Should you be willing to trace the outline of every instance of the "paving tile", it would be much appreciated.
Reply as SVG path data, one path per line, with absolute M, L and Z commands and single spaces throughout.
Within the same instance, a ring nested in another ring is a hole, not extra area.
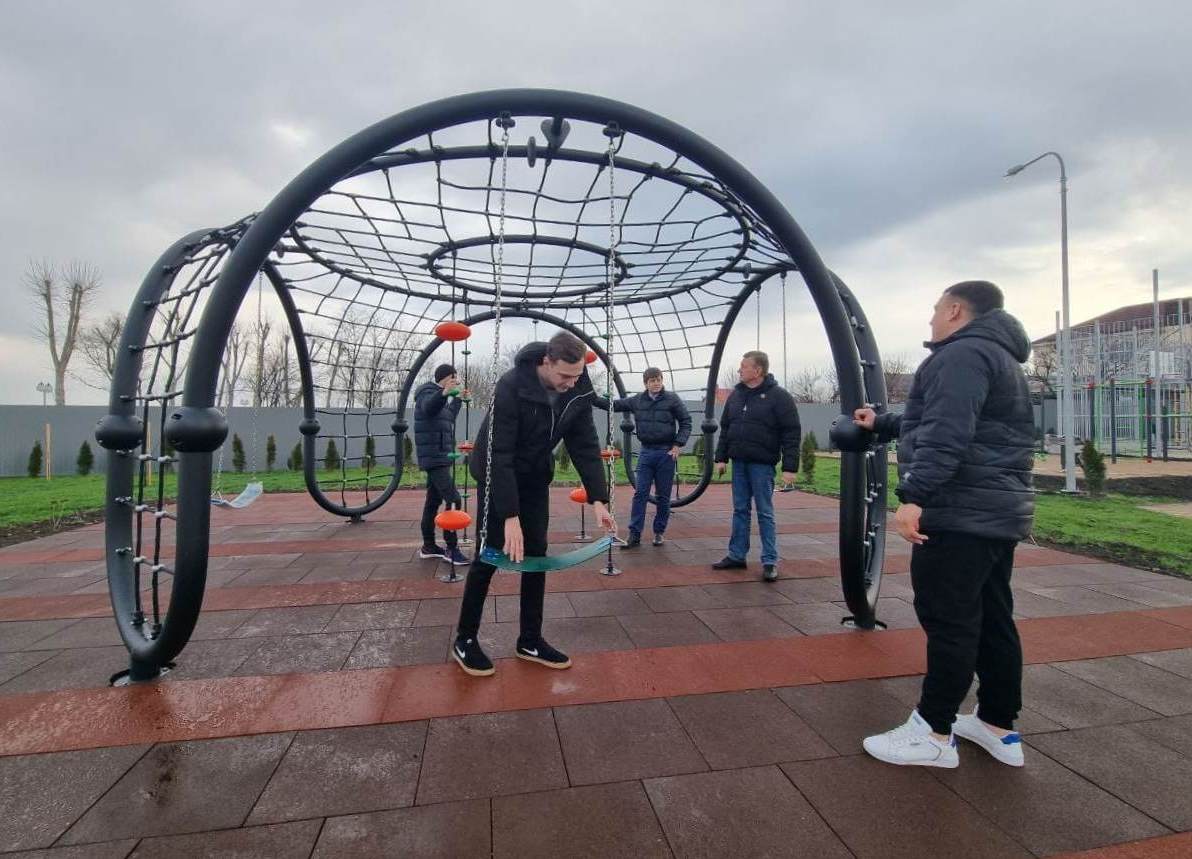
M 669 699 L 671 706 L 698 749 L 713 769 L 737 768 L 831 756 L 838 753 L 803 720 L 768 689 L 739 692 L 686 696 Z
M 916 614 L 913 605 L 901 599 L 892 597 L 882 597 L 877 600 L 876 611 L 876 618 L 886 624 L 887 629 L 917 629 L 920 625 Z M 842 615 L 850 614 L 845 603 L 843 601 L 835 603 Z
M 488 859 L 492 856 L 489 800 L 485 799 L 441 804 L 327 819 L 311 859 L 339 859 L 350 856 L 354 859 L 390 859 L 394 857 L 418 857 L 422 859 Z
M 635 649 L 634 645 L 619 622 L 616 617 L 600 617 L 580 618 L 555 618 L 544 625 L 543 636 L 553 645 L 567 654 Z
M 676 586 L 642 589 L 637 591 L 639 597 L 655 612 L 667 612 L 690 611 L 717 607 L 716 600 L 699 585 Z
M 1039 735 L 1027 740 L 1030 745 L 1167 826 L 1178 831 L 1192 829 L 1192 804 L 1188 798 L 1188 787 L 1192 782 L 1192 759 L 1172 753 L 1170 748 L 1126 726 L 1115 725 Z
M 147 750 L 147 746 L 125 746 L 113 748 L 53 753 L 37 755 L 0 757 L 0 852 L 48 847 L 82 814 L 114 784 Z
M 128 651 L 122 646 L 92 648 L 79 648 L 61 651 L 49 659 L 35 666 L 0 686 L 0 694 L 6 695 L 30 692 L 53 691 L 65 689 L 103 687 L 108 685 L 111 675 L 128 667 Z
M 202 611 L 191 637 L 191 641 L 221 639 L 230 638 L 238 627 L 248 620 L 257 612 L 253 609 L 240 609 L 221 611 Z
M 1150 587 L 1179 594 L 1188 595 L 1192 595 L 1192 580 L 1181 576 L 1165 575 L 1154 575 L 1143 583 Z
M 862 752 L 861 741 L 866 736 L 887 730 L 905 722 L 913 708 L 900 701 L 886 691 L 878 680 L 860 680 L 783 688 L 775 690 L 776 695 L 799 716 L 839 754 L 851 755 Z
M 297 735 L 248 818 L 248 824 L 360 813 L 413 805 L 428 722 L 416 722 L 303 732 Z
M 755 581 L 735 583 L 703 585 L 704 590 L 715 600 L 717 608 L 735 608 L 786 604 L 791 601 L 770 583 Z
M 62 629 L 34 642 L 28 649 L 57 649 L 110 646 L 115 645 L 124 646 L 115 620 L 111 617 L 81 619 Z
M 451 627 L 441 627 L 403 628 L 376 630 L 366 630 L 359 635 L 358 641 L 348 657 L 345 667 L 349 669 L 383 667 L 443 662 L 455 632 Z
M 478 636 L 478 640 L 482 648 L 491 659 L 514 658 L 516 643 L 520 634 L 520 622 L 514 621 L 501 623 L 486 623 L 481 625 Z M 450 661 L 450 654 L 448 650 L 444 658 Z M 454 632 L 450 640 L 454 640 Z
M 1192 680 L 1125 656 L 1054 663 L 1054 667 L 1158 713 L 1169 716 L 1192 713 Z
M 68 844 L 128 837 L 179 834 L 240 826 L 291 741 L 291 733 L 165 744 L 155 746 L 65 833 L 60 843 Z
M 55 620 L 19 621 L 0 622 L 0 652 L 11 652 L 29 649 L 36 642 L 44 639 L 77 622 L 73 619 L 59 619 Z
M 251 556 L 245 559 L 231 558 L 227 560 L 239 562 L 237 566 L 230 566 L 223 568 L 228 570 L 243 569 L 242 573 L 229 581 L 225 586 L 239 587 L 296 584 L 310 571 L 304 568 L 290 568 L 285 566 L 255 567 L 245 569 L 245 565 L 250 561 L 256 562 L 269 556 Z
M 278 859 L 309 856 L 322 825 L 322 820 L 303 821 L 193 834 L 148 838 L 143 840 L 129 859 L 199 859 L 203 857 L 233 857 L 239 859 Z
M 1013 607 L 1013 618 L 1054 617 L 1085 614 L 1084 610 L 1077 606 L 1042 596 L 1033 591 L 1022 588 L 1012 587 Z
M 135 838 L 125 840 L 31 851 L 7 854 L 4 859 L 126 859 L 138 842 Z
M 1130 657 L 1145 663 L 1186 678 L 1192 678 L 1192 648 L 1182 648 L 1184 649 L 1146 653 L 1134 654 Z
M 407 627 L 411 626 L 418 607 L 417 600 L 343 604 L 325 628 L 323 632 L 330 632 Z
M 234 637 L 254 637 L 291 635 L 321 632 L 339 608 L 335 605 L 315 605 L 294 607 L 261 609 L 252 617 L 235 630 Z
M 878 681 L 884 690 L 901 701 L 909 708 L 917 707 L 920 696 L 923 676 L 913 676 L 883 679 Z M 1016 730 L 1022 734 L 1028 734 L 1059 730 L 1063 730 L 1064 726 L 1047 718 L 1030 708 L 1024 706 L 1020 711 L 1019 716 L 1015 723 Z M 975 682 L 957 712 L 970 714 L 976 706 L 976 686 Z
M 265 639 L 258 649 L 233 672 L 240 676 L 256 675 L 305 673 L 337 671 L 342 667 L 362 634 L 358 632 L 342 632 L 284 636 Z
M 574 609 L 576 617 L 601 617 L 652 613 L 652 609 L 632 589 L 579 592 L 568 593 L 568 597 Z
M 496 798 L 492 800 L 493 857 L 519 859 L 566 857 L 599 859 L 612 856 L 665 858 L 672 856 L 643 786 L 637 781 Z
M 961 765 L 955 770 L 932 769 L 930 773 L 1037 855 L 1079 850 L 1166 834 L 1165 827 L 1035 749 L 1026 749 L 1026 765 L 1020 768 L 1008 767 L 994 759 L 980 747 L 962 740 L 960 746 Z
M 434 626 L 447 626 L 454 627 L 458 624 L 462 600 L 453 598 L 421 600 L 412 623 L 413 627 Z M 493 622 L 495 618 L 495 612 L 491 598 L 485 604 L 482 614 L 482 622 Z
M 852 631 L 851 627 L 842 624 L 841 620 L 849 613 L 838 605 L 830 602 L 815 602 L 770 607 L 770 611 L 779 618 L 805 635 L 839 634 Z
M 571 784 L 578 785 L 686 773 L 706 770 L 707 766 L 665 700 L 654 699 L 555 708 L 555 717 Z
M 547 593 L 544 598 L 543 614 L 544 618 L 576 617 L 575 611 L 566 593 Z M 502 595 L 494 597 L 495 614 L 497 622 L 509 622 L 518 620 L 520 616 L 520 597 L 516 595 Z
M 552 711 L 542 709 L 475 715 L 431 720 L 417 795 L 417 804 L 423 805 L 451 800 L 470 799 L 566 787 L 567 779 Z
M 617 618 L 635 645 L 640 648 L 664 647 L 719 642 L 719 638 L 691 612 L 680 611 L 654 614 L 629 615 Z
M 850 857 L 850 853 L 809 804 L 775 766 L 649 779 L 644 786 L 670 844 L 677 855 L 685 857 L 806 857 L 810 859 L 832 859 Z
M 1159 714 L 1049 665 L 1025 665 L 1023 672 L 1023 700 L 1030 702 L 1031 708 L 1045 717 L 1067 728 L 1077 728 L 1153 719 Z
M 702 610 L 695 612 L 696 616 L 716 633 L 724 641 L 752 640 L 794 636 L 800 634 L 796 629 L 766 608 L 760 607 L 746 608 Z
M 841 598 L 842 592 L 840 581 L 838 577 L 825 577 L 821 578 L 795 579 L 783 579 L 768 586 L 785 596 L 789 601 L 797 603 L 828 603 Z M 883 594 L 887 587 L 884 577 L 882 587 Z
M 0 685 L 22 674 L 56 655 L 56 651 L 29 651 L 25 652 L 0 653 Z
M 299 584 L 312 584 L 330 582 L 364 581 L 372 571 L 372 566 L 358 564 L 350 566 L 323 567 L 318 566 L 308 570 L 299 580 Z
M 1134 731 L 1182 754 L 1186 757 L 1192 758 L 1192 715 L 1184 715 L 1144 722 L 1131 723 L 1130 728 Z
M 266 640 L 259 638 L 191 641 L 176 659 L 176 666 L 161 679 L 166 682 L 232 676 L 236 669 L 257 651 Z
M 1124 583 L 1102 583 L 1090 585 L 1091 589 L 1123 598 L 1152 607 L 1164 607 L 1184 605 L 1192 605 L 1192 591 L 1186 594 L 1158 588 L 1147 584 L 1126 582 Z
M 1098 613 L 1136 610 L 1142 607 L 1141 603 L 1104 593 L 1087 587 L 1075 586 L 1046 588 L 1032 587 L 1027 589 L 1040 596 L 1074 606 L 1088 613 Z
M 1003 859 L 1032 856 L 1006 833 L 932 777 L 924 768 L 890 766 L 863 755 L 785 764 L 781 767 L 858 859 L 921 859 L 926 856 Z

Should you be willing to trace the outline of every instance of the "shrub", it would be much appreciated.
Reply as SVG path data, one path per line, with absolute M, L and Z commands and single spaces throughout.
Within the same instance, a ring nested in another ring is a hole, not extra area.
M 570 469 L 571 465 L 571 460 L 569 454 L 565 445 L 560 445 L 557 452 L 557 464 L 559 469 L 565 471 Z
M 29 455 L 27 466 L 27 472 L 29 477 L 34 478 L 41 476 L 43 464 L 43 453 L 40 441 L 36 441 Z
M 699 433 L 697 437 L 692 450 L 693 455 L 702 461 L 705 455 L 705 437 L 703 433 Z
M 291 452 L 287 462 L 288 468 L 293 471 L 301 471 L 303 468 L 303 445 L 301 441 L 295 444 Z
M 376 464 L 375 438 L 369 435 L 366 439 L 364 449 L 363 466 L 367 469 L 373 468 Z
M 818 443 L 816 438 L 814 432 L 808 432 L 802 442 L 800 450 L 800 463 L 803 474 L 803 480 L 808 483 L 812 483 L 814 479 L 814 474 L 816 466 L 816 454 L 818 447 Z
M 334 470 L 340 466 L 341 459 L 336 445 L 334 439 L 328 441 L 323 461 L 325 469 L 330 470 Z
M 402 438 L 403 462 L 403 470 L 408 470 L 415 467 L 414 458 L 414 448 L 412 438 L 407 434 L 403 434 Z
M 241 440 L 238 434 L 234 434 L 232 445 L 232 459 L 233 467 L 236 472 L 241 473 L 245 470 L 246 460 L 244 448 Z
M 271 434 L 267 437 L 266 450 L 266 470 L 270 472 L 273 470 L 276 461 L 277 451 L 276 438 Z
M 1104 492 L 1104 485 L 1106 474 L 1106 468 L 1103 455 L 1096 447 L 1092 439 L 1086 439 L 1081 452 L 1081 465 L 1084 472 L 1086 489 L 1092 496 L 1101 496 Z
M 84 441 L 81 445 L 76 459 L 77 473 L 82 476 L 88 475 L 92 470 L 94 463 L 94 456 L 88 442 Z

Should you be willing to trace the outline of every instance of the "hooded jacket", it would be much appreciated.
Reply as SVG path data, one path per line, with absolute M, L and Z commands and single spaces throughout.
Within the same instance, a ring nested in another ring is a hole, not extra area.
M 917 369 L 903 415 L 881 414 L 876 426 L 880 440 L 898 437 L 899 499 L 923 507 L 920 531 L 956 531 L 994 539 L 1023 540 L 1031 533 L 1034 508 L 1032 481 L 1035 418 L 1022 365 L 1030 356 L 1030 342 L 1019 320 L 1000 309 L 978 317 L 945 340 L 925 344 L 932 352 Z
M 491 503 L 495 515 L 502 519 L 519 514 L 518 485 L 524 481 L 548 486 L 554 477 L 554 450 L 560 441 L 564 443 L 591 501 L 608 502 L 608 491 L 604 464 L 600 457 L 600 444 L 592 417 L 593 388 L 586 369 L 571 390 L 560 393 L 553 407 L 536 371 L 546 354 L 547 343 L 531 342 L 517 353 L 514 367 L 501 376 L 495 389 L 493 406 L 480 426 L 470 462 L 471 475 L 481 484 L 485 479 L 489 424 L 493 422 Z
M 781 459 L 783 472 L 796 472 L 798 467 L 801 430 L 797 408 L 792 395 L 777 384 L 773 374 L 767 374 L 759 386 L 751 388 L 743 383 L 738 383 L 726 402 L 721 418 L 720 434 L 714 458 L 715 462 L 726 462 L 732 458 L 747 462 L 774 465 Z
M 678 395 L 664 388 L 655 399 L 646 391 L 628 397 L 612 400 L 612 407 L 616 413 L 631 413 L 636 421 L 635 433 L 641 444 L 651 446 L 684 447 L 689 439 L 692 427 L 692 420 L 688 410 Z M 595 407 L 607 410 L 609 399 L 598 397 L 593 402 Z
M 451 465 L 453 461 L 450 457 L 455 447 L 455 422 L 462 405 L 462 400 L 448 398 L 440 385 L 433 382 L 426 382 L 417 389 L 414 396 L 414 438 L 416 446 L 417 462 L 420 468 L 425 469 Z

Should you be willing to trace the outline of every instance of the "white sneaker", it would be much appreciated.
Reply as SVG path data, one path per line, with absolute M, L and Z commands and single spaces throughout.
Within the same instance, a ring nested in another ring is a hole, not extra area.
M 951 735 L 944 742 L 933 737 L 930 725 L 915 710 L 905 724 L 888 732 L 864 738 L 863 745 L 866 752 L 877 759 L 890 764 L 956 768 L 959 763 L 955 737 Z
M 1024 766 L 1024 754 L 1020 734 L 1014 731 L 1001 737 L 992 731 L 977 716 L 976 710 L 971 714 L 958 715 L 953 725 L 954 735 L 964 738 L 982 747 L 997 760 L 1010 766 L 1020 767 Z

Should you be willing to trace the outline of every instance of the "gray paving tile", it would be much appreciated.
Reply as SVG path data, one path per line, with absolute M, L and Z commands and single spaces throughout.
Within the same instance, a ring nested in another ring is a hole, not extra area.
M 190 642 L 176 660 L 176 667 L 163 677 L 165 682 L 230 676 L 268 640 L 259 638 L 230 639 Z
M 618 590 L 577 592 L 568 593 L 568 597 L 574 609 L 576 617 L 601 617 L 652 613 L 652 609 L 632 590 Z
M 1192 759 L 1192 715 L 1184 715 L 1144 722 L 1131 723 L 1130 728 L 1134 731 L 1191 759 Z
M 575 857 L 670 857 L 671 853 L 642 785 L 635 781 L 495 798 L 492 802 L 493 856 L 498 858 L 521 859 Z
M 783 637 L 790 637 L 800 634 L 795 628 L 778 617 L 772 610 L 762 607 L 704 610 L 695 612 L 696 616 L 716 633 L 724 641 L 752 640 Z
M 698 749 L 713 770 L 753 766 L 836 755 L 836 751 L 771 691 L 763 690 L 684 696 L 670 699 L 671 706 Z
M 555 718 L 571 785 L 600 783 L 707 770 L 707 765 L 665 700 L 654 699 L 555 708 Z
M 256 637 L 290 635 L 321 632 L 339 608 L 334 605 L 318 605 L 294 607 L 261 609 L 234 631 L 234 637 Z
M 909 708 L 916 707 L 920 698 L 922 679 L 921 675 L 894 678 L 887 678 L 877 681 L 885 691 L 902 701 Z M 1028 734 L 1058 730 L 1063 730 L 1064 726 L 1047 718 L 1025 705 L 1020 711 L 1019 716 L 1015 723 L 1016 730 L 1022 734 Z M 976 682 L 958 709 L 959 713 L 971 713 L 976 705 Z
M 382 667 L 443 662 L 455 632 L 449 627 L 439 627 L 401 628 L 374 630 L 366 630 L 359 634 L 359 638 L 345 665 L 348 669 Z
M 775 590 L 782 594 L 789 600 L 796 603 L 828 603 L 841 598 L 842 592 L 839 577 L 828 577 L 826 578 L 791 579 L 783 579 L 769 585 Z M 887 589 L 886 577 L 883 577 L 882 592 L 884 596 Z
M 717 607 L 716 600 L 697 585 L 680 586 L 643 589 L 636 591 L 642 600 L 655 612 L 667 612 L 690 611 Z
M 576 617 L 575 611 L 568 598 L 567 593 L 547 593 L 544 598 L 543 613 L 544 618 Z M 516 595 L 499 595 L 493 600 L 497 622 L 508 622 L 517 621 L 520 616 L 520 597 Z
M 56 651 L 28 651 L 24 652 L 0 653 L 0 685 L 18 676 L 55 656 Z
M 1136 659 L 1145 663 L 1186 678 L 1192 678 L 1192 648 L 1184 648 L 1184 649 L 1137 654 L 1133 654 L 1131 658 Z
M 210 857 L 233 857 L 237 859 L 285 859 L 309 856 L 322 825 L 322 820 L 303 821 L 183 835 L 147 838 L 141 841 L 130 859 L 206 859 Z
M 1169 716 L 1192 713 L 1192 680 L 1126 656 L 1111 657 L 1055 663 L 1054 667 L 1158 713 Z
M 147 747 L 142 745 L 44 754 L 0 757 L 0 852 L 50 847 L 67 828 L 124 775 L 146 751 Z M 110 841 L 116 836 L 105 836 Z
M 128 839 L 119 841 L 73 846 L 6 854 L 5 859 L 126 859 L 138 843 L 136 839 Z
M 664 647 L 719 642 L 719 638 L 690 611 L 632 615 L 617 618 L 635 645 L 640 648 Z
M 80 619 L 66 627 L 34 642 L 29 648 L 39 650 L 90 647 L 98 647 L 116 645 L 122 646 L 122 640 L 114 618 L 110 617 Z
M 239 666 L 234 673 L 241 676 L 338 671 L 342 667 L 362 634 L 358 632 L 343 632 L 285 636 L 265 639 L 256 651 Z
M 190 641 L 225 639 L 232 637 L 236 629 L 251 618 L 257 611 L 253 609 L 240 609 L 223 611 L 202 611 Z
M 128 652 L 122 645 L 113 647 L 81 648 L 60 651 L 49 659 L 33 667 L 0 686 L 0 694 L 13 694 L 79 688 L 99 688 L 108 686 L 111 675 L 128 667 Z
M 71 844 L 128 837 L 179 834 L 240 826 L 259 795 L 292 738 L 291 733 L 165 744 L 154 747 L 67 831 L 60 843 Z
M 775 766 L 668 777 L 646 780 L 644 786 L 670 844 L 680 857 L 805 857 L 809 859 L 843 859 L 852 855 L 808 803 Z
M 1090 585 L 1091 589 L 1134 601 L 1150 607 L 1170 607 L 1184 605 L 1192 605 L 1192 591 L 1186 594 L 1177 592 L 1173 590 L 1164 590 L 1149 584 L 1126 582 L 1124 583 L 1102 583 Z
M 1053 666 L 1040 664 L 1024 666 L 1023 675 L 1023 700 L 1030 702 L 1031 708 L 1045 717 L 1067 728 L 1077 728 L 1153 719 L 1158 713 L 1099 688 Z
M 486 799 L 440 804 L 327 819 L 311 859 L 390 859 L 394 857 L 418 857 L 422 859 L 489 859 L 492 854 L 490 812 L 490 802 Z
M 616 617 L 585 617 L 551 619 L 545 623 L 543 635 L 552 645 L 569 654 L 634 649 L 634 645 Z
M 335 632 L 371 629 L 399 628 L 411 626 L 419 603 L 414 600 L 348 604 L 342 605 L 325 628 L 323 632 Z
M 801 633 L 808 635 L 838 634 L 851 631 L 851 628 L 841 623 L 842 619 L 850 613 L 832 602 L 817 602 L 796 604 L 784 606 L 773 606 L 769 608 L 772 613 Z
M 22 621 L 0 622 L 0 652 L 11 652 L 32 649 L 33 643 L 44 639 L 77 622 L 73 619 L 60 619 L 56 620 Z
M 888 693 L 878 681 L 862 680 L 791 687 L 774 690 L 776 695 L 797 714 L 839 754 L 850 755 L 862 752 L 861 741 L 865 736 L 888 730 L 906 721 L 913 706 L 909 707 Z
M 771 583 L 757 581 L 720 584 L 709 584 L 703 586 L 704 591 L 715 600 L 717 608 L 736 608 L 756 606 L 785 605 L 791 601 L 782 593 L 775 589 Z
M 567 780 L 553 717 L 548 709 L 474 715 L 431 720 L 417 795 L 417 804 L 424 805 L 452 800 L 470 799 L 566 787 Z
M 1089 613 L 1099 613 L 1123 611 L 1136 611 L 1143 607 L 1141 603 L 1125 599 L 1087 587 L 1075 586 L 1049 588 L 1033 587 L 1027 589 L 1040 596 L 1070 605 Z
M 454 628 L 458 623 L 462 600 L 454 598 L 422 599 L 412 622 L 413 627 L 440 626 L 449 626 Z M 495 612 L 491 598 L 485 604 L 482 614 L 482 622 L 493 622 L 495 618 Z

